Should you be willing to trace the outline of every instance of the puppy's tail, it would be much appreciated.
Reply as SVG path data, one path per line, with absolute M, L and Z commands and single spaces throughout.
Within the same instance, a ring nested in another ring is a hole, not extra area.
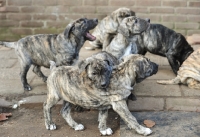
M 51 71 L 56 68 L 56 63 L 53 61 L 49 61 L 50 65 L 50 69 Z
M 15 48 L 17 43 L 18 42 L 4 42 L 0 41 L 0 46 L 2 46 L 10 48 Z
M 181 82 L 180 78 L 178 77 L 175 78 L 171 80 L 158 80 L 157 83 L 167 85 L 174 85 L 182 83 Z

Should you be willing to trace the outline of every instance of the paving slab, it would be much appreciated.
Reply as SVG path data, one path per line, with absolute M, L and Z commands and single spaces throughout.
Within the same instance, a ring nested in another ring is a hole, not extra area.
M 155 126 L 150 129 L 154 131 L 153 132 L 149 137 L 199 137 L 200 135 L 200 113 L 194 112 L 180 112 L 176 111 L 170 112 L 166 112 L 160 111 L 162 112 L 132 112 L 132 115 L 135 116 L 138 121 L 141 125 L 144 125 L 143 122 L 146 119 L 154 121 L 156 124 Z M 142 137 L 142 135 L 138 135 L 134 130 L 130 130 L 124 123 L 121 119 L 120 126 L 120 137 Z

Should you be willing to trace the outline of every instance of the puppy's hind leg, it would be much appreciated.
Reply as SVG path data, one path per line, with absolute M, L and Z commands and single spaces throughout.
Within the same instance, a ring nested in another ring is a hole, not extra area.
M 22 85 L 23 83 L 24 90 L 30 91 L 31 90 L 31 86 L 28 84 L 27 80 L 26 76 L 27 78 L 27 73 L 31 65 L 31 63 L 27 62 L 24 61 L 24 63 L 20 58 L 19 60 L 21 64 L 20 69 L 20 74 Z
M 69 102 L 65 101 L 63 101 L 63 106 L 61 110 L 62 117 L 64 118 L 69 125 L 70 126 L 76 130 L 84 130 L 84 126 L 81 124 L 76 123 L 71 116 L 70 111 L 71 113 L 71 104 Z
M 61 99 L 56 95 L 54 97 L 54 94 L 51 94 L 51 96 L 48 92 L 47 98 L 47 102 L 43 104 L 43 110 L 44 114 L 45 122 L 46 129 L 50 130 L 54 130 L 56 129 L 56 125 L 52 122 L 51 112 L 51 108 Z
M 111 128 L 108 128 L 106 122 L 107 124 L 108 110 L 108 109 L 104 110 L 101 110 L 100 109 L 98 118 L 99 124 L 98 128 L 99 128 L 101 134 L 104 135 L 112 135 L 113 131 L 112 132 Z
M 128 109 L 127 105 L 125 100 L 120 100 L 122 101 L 118 101 L 112 102 L 112 104 L 113 110 L 117 112 L 127 125 L 130 129 L 135 129 L 138 134 L 147 135 L 151 134 L 153 132 L 148 128 L 146 128 L 140 125 L 139 124 L 136 119 L 130 112 Z
M 35 65 L 34 64 L 33 71 L 38 77 L 42 78 L 42 79 L 45 83 L 47 81 L 47 77 L 43 74 L 41 70 L 41 66 Z

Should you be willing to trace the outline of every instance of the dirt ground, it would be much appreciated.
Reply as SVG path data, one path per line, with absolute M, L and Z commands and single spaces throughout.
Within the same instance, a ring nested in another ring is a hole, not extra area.
M 0 113 L 7 113 L 11 112 L 12 113 L 12 117 L 5 121 L 0 122 L 0 136 L 3 137 L 96 137 L 101 136 L 99 131 L 98 128 L 98 120 L 97 122 L 98 115 L 98 111 L 94 110 L 79 112 L 77 112 L 73 111 L 72 114 L 73 118 L 79 123 L 83 124 L 85 126 L 85 130 L 81 131 L 76 131 L 68 126 L 68 125 L 65 121 L 60 114 L 61 105 L 59 105 L 55 106 L 52 110 L 52 117 L 57 126 L 57 130 L 52 131 L 48 130 L 46 130 L 44 123 L 43 110 L 41 105 L 31 105 L 33 106 L 28 105 L 30 106 L 25 106 L 17 108 L 16 110 L 10 109 L 0 108 Z M 114 111 L 110 110 L 108 119 L 107 124 L 113 131 L 114 132 L 112 136 L 113 137 L 119 137 L 120 135 L 119 131 L 120 123 L 120 119 L 119 117 Z

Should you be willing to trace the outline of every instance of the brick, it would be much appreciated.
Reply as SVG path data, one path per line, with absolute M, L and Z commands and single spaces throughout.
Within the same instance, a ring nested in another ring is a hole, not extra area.
M 57 16 L 55 15 L 51 15 L 39 14 L 35 14 L 34 16 L 33 14 L 33 19 L 36 20 L 56 20 L 57 18 Z
M 149 13 L 148 8 L 142 7 L 133 7 L 129 9 L 133 10 L 136 14 L 139 13 L 148 13 L 148 11 Z
M 41 6 L 37 6 L 36 8 L 36 6 L 32 7 L 30 6 L 26 6 L 28 7 L 22 7 L 21 10 L 22 12 L 27 13 L 44 13 L 45 8 Z
M 1 20 L 3 21 L 0 21 L 0 27 L 18 27 L 19 26 L 19 22 L 17 21 Z
M 200 99 L 198 98 L 199 99 L 195 98 L 167 98 L 166 101 L 166 109 L 172 111 L 170 110 L 186 111 L 198 111 L 199 113 L 200 109 Z
M 165 14 L 170 13 L 174 13 L 174 8 L 150 8 L 150 13 L 163 13 Z
M 90 5 L 94 6 L 98 5 L 99 6 L 104 6 L 108 5 L 108 0 L 84 0 L 84 5 L 88 5 L 92 6 Z
M 121 7 L 115 6 L 101 6 L 96 8 L 97 12 L 97 13 L 101 13 L 102 14 L 103 13 L 107 15 L 114 11 L 115 10 Z
M 162 22 L 162 26 L 163 25 L 168 28 L 170 29 L 174 29 L 174 23 L 164 22 Z
M 69 22 L 70 21 L 55 21 L 57 22 L 53 21 L 47 21 L 47 25 L 46 23 L 47 27 L 63 28 L 65 28 Z
M 43 27 L 44 25 L 44 23 L 40 21 L 22 21 L 21 24 L 22 27 Z
M 75 7 L 71 7 L 71 12 L 76 13 L 91 13 L 89 14 L 94 13 L 96 12 L 95 7 L 91 6 L 77 6 Z
M 199 29 L 199 23 L 175 23 L 175 24 L 176 27 L 174 28 L 179 29 Z
M 0 14 L 0 18 L 1 20 L 5 20 L 6 18 L 6 14 Z
M 176 29 L 174 30 L 178 33 L 180 33 L 185 36 L 186 36 L 186 30 Z
M 156 6 L 161 6 L 161 1 L 155 0 L 149 0 L 151 1 L 147 0 L 137 0 L 136 2 L 136 6 L 146 6 L 144 7 L 153 6 L 153 7 Z
M 162 17 L 162 21 L 167 22 L 183 22 L 187 21 L 187 20 L 186 16 L 182 15 L 163 15 Z
M 67 13 L 71 10 L 70 9 L 65 7 L 66 6 L 50 6 L 45 9 L 45 13 Z
M 143 14 L 139 13 L 135 13 L 137 14 L 137 17 L 144 18 L 149 18 L 151 21 L 151 23 L 155 22 L 153 23 L 157 22 L 160 22 L 161 20 L 161 15 L 157 14 L 145 14 L 141 13 Z
M 189 7 L 200 7 L 200 2 L 198 1 L 193 1 L 189 2 Z
M 32 30 L 28 28 L 11 28 L 11 32 L 15 34 L 22 35 L 32 35 Z
M 57 1 L 55 0 L 33 0 L 33 4 L 32 2 L 33 5 L 46 6 L 56 6 L 57 5 Z
M 70 14 L 66 14 L 64 15 L 59 15 L 59 17 L 58 17 L 60 21 L 67 20 L 71 20 L 71 19 L 73 20 L 84 17 L 80 14 L 74 14 L 76 15 Z M 95 15 L 96 15 L 96 14 L 95 13 Z
M 181 91 L 179 87 L 180 86 L 174 85 L 165 85 L 157 84 L 156 81 L 158 80 L 146 80 L 142 82 L 137 84 L 134 88 L 134 93 L 138 96 L 152 96 L 152 97 L 156 96 L 160 97 L 158 96 L 181 96 Z M 152 85 L 156 85 L 157 86 L 152 86 Z
M 135 1 L 131 0 L 110 0 L 109 5 L 112 6 L 134 6 L 135 5 Z
M 81 6 L 83 2 L 81 1 L 83 0 L 57 0 L 57 4 L 59 5 L 66 6 L 77 6 L 77 5 Z
M 21 14 L 17 13 L 12 13 L 7 15 L 7 19 L 19 21 L 24 20 L 31 20 L 31 15 L 25 14 L 23 14 L 19 13 Z
M 189 22 L 200 22 L 200 16 L 198 15 L 189 15 L 191 16 L 187 16 L 188 23 Z
M 18 6 L 30 6 L 32 4 L 32 0 L 7 0 L 7 4 L 9 5 Z
M 137 100 L 135 101 L 128 100 L 128 106 L 130 111 L 148 111 L 150 110 L 155 111 L 164 110 L 164 99 L 162 98 L 145 97 L 144 97 L 137 97 Z
M 176 7 L 187 7 L 187 1 L 163 1 L 163 5 L 162 3 L 163 6 Z
M 57 29 L 53 28 L 47 28 L 43 29 L 34 29 L 34 34 L 57 34 Z
M 87 15 L 83 15 L 83 17 L 88 18 L 97 18 L 99 21 L 106 17 L 106 15 L 104 14 L 85 14 Z
M 198 29 L 199 30 L 196 29 L 194 30 L 187 30 L 187 35 L 198 34 L 200 34 L 200 30 Z
M 0 40 L 3 39 L 1 40 L 8 41 L 16 41 L 21 38 L 20 35 L 16 35 L 11 34 L 7 35 L 0 35 Z
M 176 9 L 175 13 L 189 15 L 187 14 L 195 15 L 199 15 L 200 13 L 200 9 L 198 8 L 176 8 Z
M 0 67 L 1 68 L 10 68 L 14 66 L 14 65 L 17 61 L 17 59 L 10 59 L 8 60 L 1 60 Z M 2 72 L 1 70 L 1 74 L 4 74 Z M 19 74 L 19 73 L 18 72 L 18 74 Z M 2 79 L 2 76 L 1 77 Z
M 19 8 L 17 7 L 8 6 L 6 7 L 0 7 L 0 12 L 15 12 L 13 13 L 19 12 Z

